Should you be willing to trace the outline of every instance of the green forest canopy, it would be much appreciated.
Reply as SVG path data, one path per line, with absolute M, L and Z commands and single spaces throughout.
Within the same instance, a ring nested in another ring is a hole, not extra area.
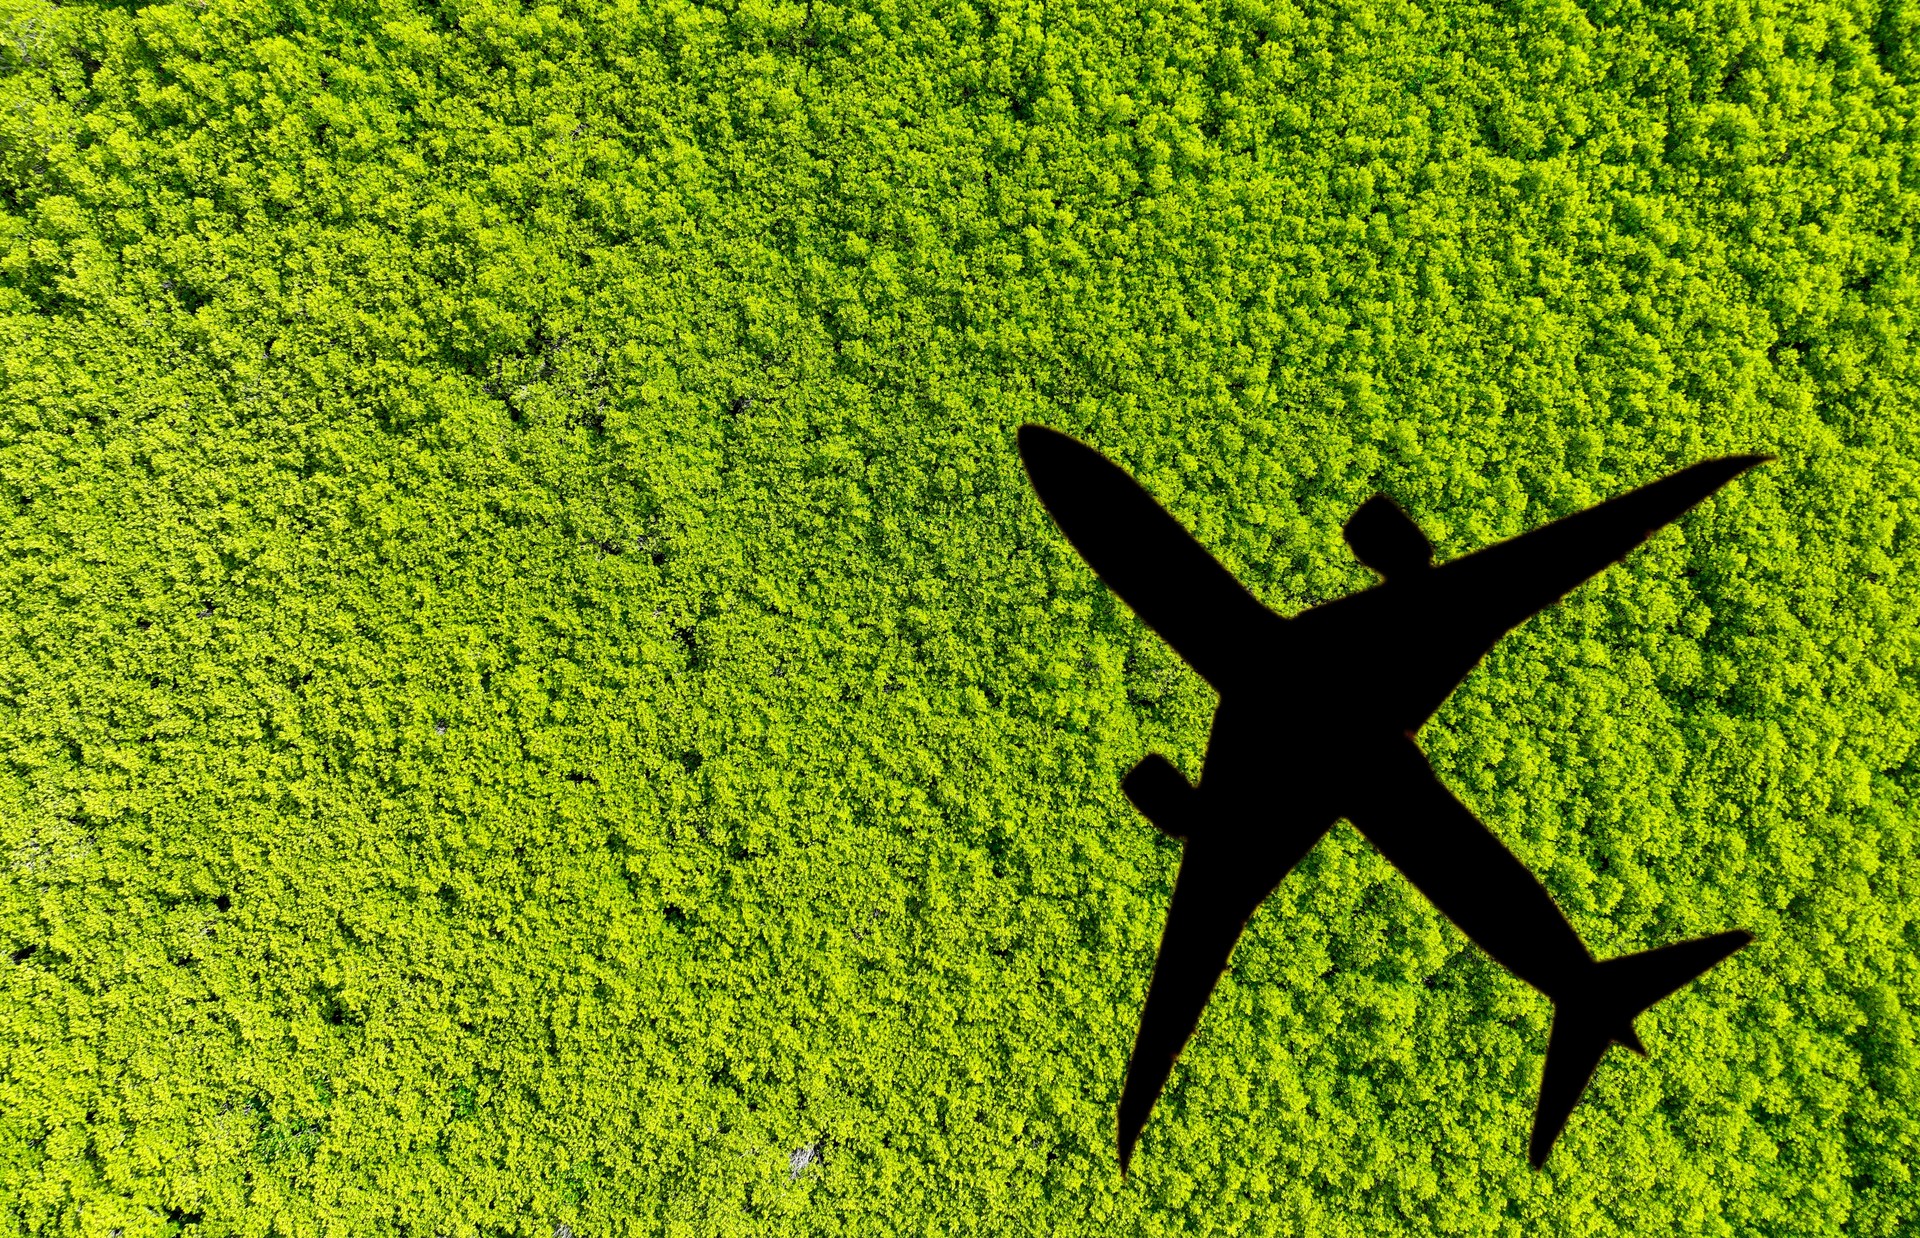
M 1915 348 L 1920 6 L 1894 3 L 1400 3 L 797 0 L 519 7 L 510 0 L 209 0 L 144 7 L 0 0 L 0 572 L 0 949 L 0 1223 L 26 1234 L 578 1235 L 867 1234 L 1911 1234 L 1919 1223 L 1914 694 L 1920 522 Z M 1420 736 L 1442 776 L 1536 870 L 1600 957 L 1739 926 L 1759 942 L 1641 1021 L 1653 1060 L 1610 1054 L 1544 1174 L 1523 1160 L 1550 1007 L 1470 946 L 1343 824 L 1255 918 L 1122 1183 L 1112 1117 L 1178 854 L 1118 794 L 1118 775 L 1152 749 L 1197 772 L 1213 698 L 1104 588 L 1050 526 L 1020 472 L 1012 431 L 1031 419 L 1083 436 L 1134 472 L 1270 605 L 1287 613 L 1369 583 L 1337 529 L 1367 494 L 1387 491 L 1454 556 L 1717 453 L 1778 454 L 1499 646 Z

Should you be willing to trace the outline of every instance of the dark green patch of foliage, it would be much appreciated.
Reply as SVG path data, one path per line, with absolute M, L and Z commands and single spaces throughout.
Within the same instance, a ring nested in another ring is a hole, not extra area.
M 0 2 L 0 950 L 0 1223 L 24 1233 L 803 1234 L 1906 1234 L 1916 1220 L 1915 630 L 1920 533 L 1915 400 L 1917 10 L 1898 3 L 1403 3 L 761 0 L 525 7 L 489 0 L 109 4 Z M 1118 775 L 1150 748 L 1196 770 L 1211 696 L 1088 572 L 1031 498 L 1012 446 L 1027 419 L 1079 433 L 1134 471 L 1269 603 L 1287 612 L 1366 584 L 1337 527 L 1376 488 L 1400 500 L 1450 557 L 1724 451 L 1779 455 L 1498 647 L 1421 736 L 1443 777 L 1537 870 L 1602 957 L 1737 925 L 1760 941 L 1640 1023 L 1653 1061 L 1611 1055 L 1543 1175 L 1522 1160 L 1549 1008 L 1463 941 L 1344 825 L 1256 917 L 1122 1184 L 1112 1114 L 1177 855 L 1119 796 Z

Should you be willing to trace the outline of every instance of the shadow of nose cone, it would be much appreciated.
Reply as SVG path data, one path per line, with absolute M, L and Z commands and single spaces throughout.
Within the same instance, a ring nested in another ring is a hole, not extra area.
M 1016 441 L 1027 476 L 1038 498 L 1072 541 L 1092 535 L 1111 534 L 1116 513 L 1126 513 L 1130 505 L 1137 504 L 1136 486 L 1118 467 L 1090 446 L 1064 433 L 1032 423 L 1020 426 Z
M 1352 552 L 1361 563 L 1388 579 L 1430 567 L 1432 560 L 1432 547 L 1416 523 L 1392 500 L 1383 494 L 1376 494 L 1359 507 L 1343 528 L 1343 535 Z
M 1017 433 L 1017 446 L 1028 473 L 1036 481 L 1058 475 L 1062 465 L 1072 458 L 1087 453 L 1089 449 L 1069 436 L 1046 427 L 1029 423 L 1021 426 Z

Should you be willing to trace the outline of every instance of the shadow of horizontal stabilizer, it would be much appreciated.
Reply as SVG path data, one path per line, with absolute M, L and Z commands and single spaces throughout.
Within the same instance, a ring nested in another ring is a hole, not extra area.
M 1750 932 L 1734 930 L 1600 963 L 1594 967 L 1589 989 L 1557 999 L 1529 1149 L 1529 1162 L 1535 1170 L 1542 1167 L 1608 1046 L 1617 1043 L 1647 1057 L 1633 1024 L 1635 1017 L 1753 941 Z

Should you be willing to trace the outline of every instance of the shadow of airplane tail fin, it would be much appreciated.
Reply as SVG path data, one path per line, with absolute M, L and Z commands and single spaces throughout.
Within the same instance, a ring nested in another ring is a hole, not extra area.
M 1191 803 L 1194 790 L 1185 777 L 1166 757 L 1153 752 L 1140 761 L 1122 778 L 1122 790 L 1138 811 L 1163 832 L 1176 839 L 1188 838 L 1193 827 Z
M 1557 1000 L 1530 1145 L 1529 1162 L 1538 1170 L 1544 1163 L 1609 1044 L 1616 1043 L 1647 1056 L 1633 1025 L 1635 1017 L 1752 941 L 1751 933 L 1735 930 L 1597 963 L 1584 990 Z

